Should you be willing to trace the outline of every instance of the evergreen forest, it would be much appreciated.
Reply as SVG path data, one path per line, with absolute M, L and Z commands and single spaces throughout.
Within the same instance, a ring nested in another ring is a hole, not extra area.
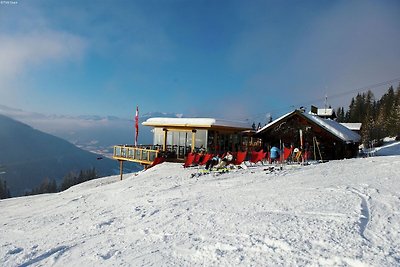
M 38 187 L 34 188 L 32 191 L 24 193 L 27 195 L 33 195 L 47 193 L 54 193 L 65 190 L 75 185 L 94 179 L 98 178 L 97 172 L 94 168 L 86 170 L 82 170 L 78 173 L 72 171 L 64 176 L 59 187 L 54 179 L 45 178 Z
M 358 93 L 357 96 L 352 98 L 349 107 L 346 111 L 343 107 L 339 107 L 336 111 L 337 119 L 338 122 L 343 122 L 347 123 L 360 122 L 362 123 L 362 127 L 361 131 L 362 141 L 365 146 L 377 146 L 381 144 L 384 137 L 390 136 L 399 138 L 400 132 L 400 83 L 396 90 L 391 86 L 381 98 L 377 100 L 371 90 L 364 93 Z
M 9 188 L 7 187 L 7 183 L 1 179 L 0 180 L 0 199 L 10 198 L 11 197 Z

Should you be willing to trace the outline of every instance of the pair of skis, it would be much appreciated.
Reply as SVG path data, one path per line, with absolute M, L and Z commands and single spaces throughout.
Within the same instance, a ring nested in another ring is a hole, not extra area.
M 218 176 L 224 173 L 230 172 L 228 168 L 213 168 L 210 170 L 206 169 L 202 169 L 198 170 L 198 172 L 191 174 L 191 178 L 199 177 L 205 175 L 214 174 L 212 175 Z

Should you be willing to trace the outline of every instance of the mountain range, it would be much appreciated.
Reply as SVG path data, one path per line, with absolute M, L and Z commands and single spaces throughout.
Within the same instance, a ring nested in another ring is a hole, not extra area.
M 60 183 L 64 176 L 71 171 L 76 172 L 95 168 L 99 176 L 115 174 L 118 170 L 118 162 L 81 149 L 69 142 L 60 138 L 40 131 L 35 129 L 30 126 L 3 115 L 0 115 L 0 165 L 3 173 L 0 176 L 1 180 L 6 180 L 7 184 L 12 196 L 20 196 L 38 186 L 46 178 Z M 133 172 L 142 169 L 137 165 L 133 165 Z
M 132 118 L 121 118 L 114 116 L 85 115 L 79 116 L 55 115 L 47 115 L 39 113 L 35 113 L 0 105 L 0 113 L 14 119 L 25 123 L 37 129 L 64 139 L 77 146 L 85 150 L 111 157 L 113 145 L 124 144 L 134 144 L 134 113 L 132 113 Z M 153 135 L 150 127 L 141 126 L 141 123 L 151 117 L 181 117 L 182 114 L 155 112 L 150 112 L 139 116 L 139 133 L 138 144 L 153 144 Z

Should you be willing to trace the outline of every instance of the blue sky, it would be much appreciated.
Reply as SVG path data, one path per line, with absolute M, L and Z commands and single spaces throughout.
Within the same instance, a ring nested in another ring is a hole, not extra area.
M 21 1 L 0 4 L 0 104 L 42 113 L 78 115 L 113 115 L 131 118 L 137 104 L 142 113 L 154 111 L 183 113 L 189 116 L 207 116 L 227 118 L 263 120 L 269 112 L 275 117 L 296 107 L 314 105 L 323 106 L 326 94 L 330 105 L 347 107 L 355 92 L 338 97 L 342 93 L 385 81 L 400 78 L 400 1 L 203 1 L 199 0 L 81 1 Z M 388 89 L 386 85 L 371 89 L 378 96 Z

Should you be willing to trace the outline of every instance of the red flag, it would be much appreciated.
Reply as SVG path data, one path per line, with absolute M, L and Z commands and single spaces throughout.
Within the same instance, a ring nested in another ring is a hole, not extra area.
M 138 135 L 139 131 L 139 114 L 138 105 L 136 109 L 135 122 L 135 146 L 137 146 Z

